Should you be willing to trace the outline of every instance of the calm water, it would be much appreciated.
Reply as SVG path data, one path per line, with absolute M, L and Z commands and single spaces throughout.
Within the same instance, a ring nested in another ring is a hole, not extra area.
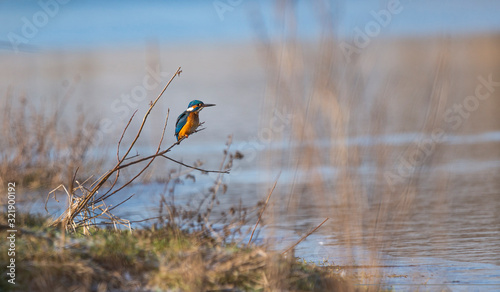
M 254 40 L 261 33 L 256 33 L 252 20 L 263 20 L 269 38 L 280 38 L 282 30 L 278 22 L 272 20 L 277 10 L 273 1 L 221 1 L 235 4 L 225 8 L 217 8 L 214 1 L 199 0 L 186 2 L 178 0 L 160 1 L 148 1 L 147 5 L 136 1 L 63 1 L 67 4 L 42 6 L 36 2 L 24 0 L 0 1 L 0 49 L 10 52 L 16 49 L 12 47 L 12 33 L 24 38 L 17 47 L 22 51 L 69 48 L 73 49 L 92 48 L 98 46 L 131 45 L 154 40 L 167 43 L 187 42 L 192 44 L 243 41 Z M 487 0 L 475 1 L 419 1 L 401 0 L 386 23 L 377 36 L 406 36 L 498 32 L 500 28 L 500 20 L 497 14 L 500 8 L 500 2 Z M 356 29 L 365 30 L 367 24 L 377 19 L 373 15 L 388 9 L 387 2 L 363 0 L 364 1 L 324 1 L 329 4 L 319 10 L 328 11 L 334 21 L 334 32 L 341 37 L 353 38 Z M 297 21 L 297 32 L 301 38 L 310 39 L 320 36 L 320 26 L 318 22 L 318 8 L 310 7 L 307 0 L 296 1 Z M 24 28 L 27 22 L 35 25 L 32 30 Z M 257 16 L 256 12 L 262 13 L 262 17 Z
M 366 205 L 363 231 L 346 242 L 342 229 L 336 226 L 342 224 L 332 212 L 342 212 L 339 206 L 322 201 L 301 199 L 297 209 L 286 208 L 290 188 L 300 189 L 302 183 L 293 179 L 296 175 L 296 169 L 263 169 L 261 164 L 243 159 L 239 164 L 245 167 L 227 177 L 226 181 L 229 185 L 228 193 L 219 197 L 221 202 L 214 214 L 240 204 L 251 207 L 259 200 L 264 199 L 278 172 L 281 171 L 280 179 L 267 212 L 273 216 L 265 219 L 266 225 L 257 241 L 262 243 L 263 238 L 278 250 L 282 250 L 294 244 L 298 239 L 320 223 L 328 213 L 334 216 L 321 228 L 296 247 L 294 254 L 309 261 L 320 262 L 325 260 L 347 267 L 338 272 L 348 275 L 361 273 L 373 281 L 382 277 L 383 282 L 396 289 L 422 289 L 439 290 L 447 288 L 460 291 L 494 291 L 500 288 L 500 201 L 500 159 L 484 159 L 483 155 L 472 155 L 438 165 L 421 173 L 420 178 L 427 182 L 412 203 L 409 213 L 396 222 L 388 221 L 369 238 L 378 242 L 376 246 L 366 243 L 366 236 L 375 230 L 370 225 L 370 217 L 379 199 L 373 195 L 372 202 Z M 133 193 L 137 195 L 119 209 L 119 215 L 131 220 L 139 220 L 157 216 L 160 195 L 166 192 L 167 186 L 161 183 L 132 186 L 123 196 Z M 471 136 L 452 136 L 445 142 L 456 147 L 487 149 L 500 147 L 500 131 L 481 134 L 484 139 L 475 139 Z M 194 192 L 206 190 L 212 183 L 214 176 L 197 175 L 196 184 L 189 180 L 176 188 L 176 203 L 182 205 L 191 200 Z M 371 147 L 375 144 L 383 144 L 403 146 L 412 141 L 407 134 L 382 137 L 367 140 L 360 137 L 352 139 L 352 144 L 361 144 L 365 147 Z M 371 166 L 363 166 L 355 169 L 373 194 L 380 185 L 373 177 L 377 170 Z M 446 193 L 433 187 L 429 181 L 444 171 L 449 179 Z M 206 151 L 213 159 L 206 159 L 207 166 L 216 165 L 221 151 L 214 142 Z M 178 148 L 176 155 L 187 155 L 192 151 L 186 142 L 186 148 Z M 323 172 L 334 176 L 339 170 L 324 168 Z M 116 197 L 108 203 L 116 203 L 124 197 Z M 287 151 L 275 145 L 269 148 Z M 53 211 L 58 209 L 57 205 L 52 205 Z

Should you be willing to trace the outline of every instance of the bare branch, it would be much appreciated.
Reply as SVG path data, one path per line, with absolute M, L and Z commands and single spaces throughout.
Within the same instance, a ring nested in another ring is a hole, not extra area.
M 163 157 L 169 160 L 186 167 L 197 170 L 202 172 L 211 173 L 220 173 L 229 174 L 230 170 L 223 170 L 225 171 L 219 170 L 207 170 L 192 166 L 185 164 L 179 161 L 169 157 L 165 155 L 160 155 Z
M 156 154 L 160 152 L 161 146 L 164 136 L 167 125 L 168 120 L 169 116 L 170 108 L 169 110 L 168 108 L 167 113 L 164 126 L 163 129 L 163 130 L 159 143 L 156 153 Z
M 162 133 L 156 153 L 153 155 L 147 165 L 136 175 L 130 180 L 123 185 L 121 187 L 109 194 L 107 194 L 109 191 L 104 195 L 100 197 L 97 201 L 102 201 L 109 197 L 118 192 L 127 186 L 140 176 L 153 162 L 158 155 L 159 152 L 161 147 L 162 142 L 164 137 L 165 131 L 167 124 L 169 115 L 169 111 L 168 110 Z M 117 171 L 119 171 L 119 167 Z
M 71 211 L 67 219 L 66 223 L 72 222 L 75 217 L 85 208 L 90 200 L 104 184 L 109 178 L 112 174 L 120 169 L 121 164 L 126 158 L 137 141 L 143 129 L 145 123 L 152 109 L 173 80 L 177 76 L 182 72 L 181 67 L 179 67 L 158 96 L 151 104 L 143 119 L 143 121 L 136 136 L 126 152 L 123 156 L 121 160 L 116 164 L 114 168 L 106 173 L 97 183 L 93 188 L 90 193 L 87 194 L 83 200 L 79 201 L 75 209 Z M 144 169 L 138 174 L 139 176 L 144 170 Z M 146 167 L 150 165 L 150 161 Z M 111 194 L 107 195 L 108 198 Z M 135 178 L 131 179 L 134 180 Z
M 145 115 L 144 114 L 143 120 L 141 124 L 137 134 L 126 153 L 123 157 L 119 164 L 125 159 L 137 141 L 140 135 L 141 134 L 146 121 L 151 111 L 165 91 L 176 76 L 180 75 L 182 71 L 180 66 L 163 89 L 155 100 L 151 103 L 149 108 Z
M 114 206 L 109 209 L 109 211 L 113 210 L 114 209 L 127 201 L 132 198 L 135 194 L 133 194 L 126 199 Z
M 117 161 L 120 162 L 119 151 L 121 143 L 124 137 L 124 135 L 134 117 L 138 110 L 135 110 L 131 117 L 130 118 L 127 124 L 122 132 L 122 134 L 119 140 L 117 147 Z

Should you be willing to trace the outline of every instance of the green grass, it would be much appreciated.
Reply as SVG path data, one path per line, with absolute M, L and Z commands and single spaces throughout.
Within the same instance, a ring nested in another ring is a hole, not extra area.
M 88 237 L 78 234 L 61 233 L 61 228 L 47 227 L 49 222 L 45 217 L 23 214 L 18 220 L 23 223 L 16 236 L 16 287 L 6 282 L 5 273 L 0 284 L 0 291 L 18 290 L 25 291 L 104 291 L 112 290 L 127 291 L 135 290 L 164 291 L 170 289 L 184 291 L 196 291 L 230 289 L 230 291 L 259 291 L 278 290 L 299 291 L 352 290 L 353 284 L 347 282 L 326 268 L 294 259 L 288 259 L 278 254 L 256 246 L 247 247 L 234 244 L 222 244 L 211 238 L 196 232 L 189 232 L 170 227 L 159 229 L 144 229 L 125 231 L 94 229 Z M 1 252 L 0 257 L 1 263 L 6 263 L 9 259 L 6 252 Z M 8 242 L 4 240 L 0 243 L 2 250 L 6 250 Z M 6 229 L 0 232 L 4 239 L 7 235 Z

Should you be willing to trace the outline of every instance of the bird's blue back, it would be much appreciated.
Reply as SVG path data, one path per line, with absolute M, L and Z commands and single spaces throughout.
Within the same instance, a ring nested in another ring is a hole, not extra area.
M 192 100 L 188 105 L 188 109 L 195 107 L 190 111 L 185 111 L 180 115 L 178 117 L 176 123 L 175 135 L 177 138 L 178 141 L 179 139 L 179 134 L 182 129 L 186 124 L 188 120 L 190 114 L 193 113 L 196 115 L 199 108 L 205 104 L 202 101 L 198 100 Z

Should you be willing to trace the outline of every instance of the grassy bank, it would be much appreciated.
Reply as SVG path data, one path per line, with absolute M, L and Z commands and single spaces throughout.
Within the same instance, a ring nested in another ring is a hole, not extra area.
M 339 276 L 331 269 L 310 264 L 269 251 L 257 246 L 246 247 L 235 244 L 222 244 L 200 232 L 190 232 L 171 227 L 122 231 L 99 229 L 92 230 L 91 235 L 85 236 L 77 233 L 69 234 L 56 227 L 49 227 L 51 221 L 46 218 L 26 214 L 17 219 L 21 227 L 16 236 L 16 285 L 9 284 L 3 274 L 0 286 L 1 291 L 107 291 L 198 291 L 215 290 L 238 291 L 268 291 L 272 290 L 303 291 L 344 291 L 353 290 L 353 285 Z M 1 262 L 8 263 L 9 257 L 3 251 L 0 255 Z M 8 250 L 8 241 L 2 241 L 2 250 Z M 5 238 L 8 234 L 3 228 L 0 235 Z M 7 221 L 2 218 L 2 227 Z

